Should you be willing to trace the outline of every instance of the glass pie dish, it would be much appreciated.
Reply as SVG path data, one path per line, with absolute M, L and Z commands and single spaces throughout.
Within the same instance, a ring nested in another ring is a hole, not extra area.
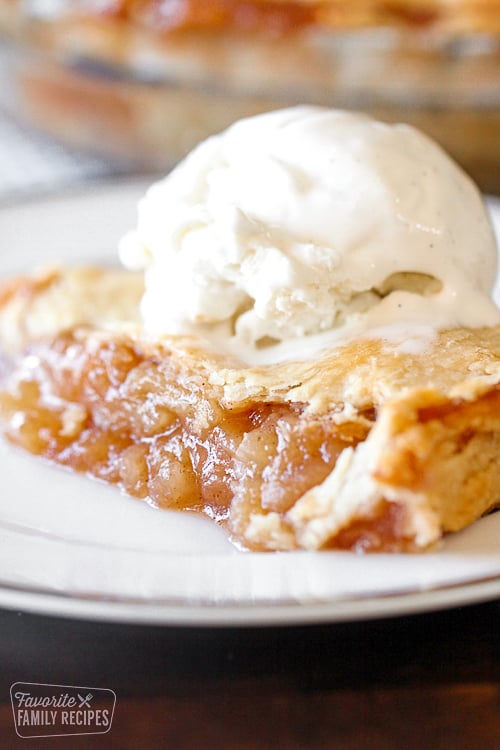
M 89 0 L 52 2 L 0 0 L 0 25 L 8 42 L 4 68 L 16 112 L 68 143 L 99 153 L 124 158 L 137 169 L 156 170 L 169 168 L 199 140 L 243 116 L 300 102 L 366 110 L 380 119 L 411 122 L 436 139 L 471 173 L 485 191 L 497 192 L 500 161 L 500 4 L 495 0 L 465 0 L 453 4 L 427 0 L 400 2 L 278 2 L 221 0 L 205 3 L 189 0 L 181 2 Z

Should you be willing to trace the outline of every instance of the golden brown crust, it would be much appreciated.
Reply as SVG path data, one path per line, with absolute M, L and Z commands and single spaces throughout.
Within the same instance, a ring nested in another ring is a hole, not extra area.
M 425 386 L 451 397 L 473 398 L 500 380 L 500 327 L 473 329 L 462 328 L 439 332 L 416 332 L 414 345 L 404 339 L 360 338 L 321 353 L 316 358 L 256 367 L 247 366 L 201 348 L 195 339 L 165 337 L 160 345 L 171 349 L 188 362 L 190 367 L 204 373 L 209 387 L 221 394 L 228 408 L 245 407 L 255 401 L 297 402 L 309 404 L 310 411 L 325 413 L 346 402 L 358 411 L 376 407 L 405 391 Z M 30 277 L 20 277 L 0 285 L 0 338 L 3 349 L 15 353 L 33 342 L 79 326 L 90 326 L 97 329 L 116 330 L 124 326 L 152 356 L 157 356 L 159 343 L 144 336 L 139 326 L 139 305 L 143 290 L 142 275 L 116 269 L 84 267 L 71 269 L 47 268 Z
M 143 290 L 143 275 L 88 266 L 71 269 L 55 267 L 42 268 L 31 276 L 21 276 L 0 284 L 0 339 L 3 352 L 9 355 L 18 353 L 29 344 L 82 324 L 93 325 L 103 328 L 118 326 L 123 323 L 132 324 L 139 322 L 139 305 Z
M 149 29 L 157 35 L 168 35 L 183 30 L 223 31 L 256 31 L 278 35 L 314 26 L 336 29 L 357 28 L 369 26 L 396 26 L 414 28 L 438 27 L 451 31 L 498 31 L 500 3 L 496 0 L 459 0 L 451 3 L 447 0 L 339 0 L 209 0 L 177 0 L 171 3 L 160 0 L 110 0 L 96 4 L 92 2 L 80 3 L 76 6 L 69 4 L 59 10 L 60 17 L 79 22 L 93 21 L 104 29 L 125 27 Z M 12 8 L 17 3 L 9 0 L 3 4 Z
M 257 368 L 224 369 L 212 376 L 224 385 L 226 402 L 233 404 L 244 402 L 248 398 L 266 397 L 270 394 L 275 398 L 309 403 L 314 411 L 321 412 L 331 410 L 336 404 L 348 402 L 357 409 L 376 407 L 406 390 L 426 385 L 453 397 L 462 393 L 474 396 L 490 384 L 500 381 L 500 328 L 465 329 L 461 328 L 437 333 L 426 340 L 425 335 L 416 352 L 406 351 L 403 340 L 399 343 L 379 338 L 362 338 L 326 352 L 316 359 Z
M 454 531 L 464 527 L 497 503 L 499 499 L 497 463 L 500 452 L 500 385 L 496 384 L 470 400 L 462 397 L 446 398 L 439 392 L 417 389 L 404 398 L 392 402 L 386 410 L 387 430 L 387 444 L 383 460 L 375 473 L 376 480 L 392 488 L 405 487 L 416 493 L 425 493 L 431 506 L 438 515 L 445 530 Z M 450 496 L 455 502 L 449 502 Z

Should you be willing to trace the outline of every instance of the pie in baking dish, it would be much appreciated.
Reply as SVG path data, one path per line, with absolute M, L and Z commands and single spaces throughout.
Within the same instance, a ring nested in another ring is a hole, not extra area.
M 499 116 L 496 89 L 500 51 L 500 0 L 199 0 L 81 0 L 77 2 L 37 0 L 0 0 L 0 30 L 22 41 L 22 54 L 8 59 L 17 110 L 32 123 L 68 144 L 108 157 L 114 156 L 147 172 L 169 168 L 202 138 L 223 128 L 238 118 L 299 102 L 328 103 L 370 110 L 383 120 L 409 119 L 432 135 L 456 156 L 488 193 L 494 191 L 500 159 L 498 141 Z
M 5 354 L 16 363 L 0 396 L 1 420 L 8 439 L 35 454 L 113 484 L 160 507 L 203 513 L 224 526 L 239 547 L 256 550 L 272 550 L 341 548 L 359 551 L 414 551 L 430 547 L 446 532 L 461 529 L 500 504 L 500 327 L 441 331 L 425 353 L 376 338 L 357 339 L 311 360 L 250 367 L 198 347 L 187 337 L 146 337 L 136 321 L 143 277 L 129 272 L 84 268 L 49 271 L 7 283 L 1 290 L 0 334 Z

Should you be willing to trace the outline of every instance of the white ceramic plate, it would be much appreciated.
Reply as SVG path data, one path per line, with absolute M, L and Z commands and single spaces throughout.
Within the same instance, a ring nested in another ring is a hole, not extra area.
M 220 529 L 204 519 L 156 510 L 119 493 L 116 489 L 48 465 L 0 441 L 0 606 L 54 615 L 126 622 L 203 625 L 255 625 L 334 621 L 400 615 L 487 600 L 500 596 L 500 512 L 483 519 L 464 532 L 448 537 L 439 550 L 427 555 L 395 555 L 359 556 L 344 552 L 264 554 L 240 553 L 231 546 Z M 119 237 L 134 224 L 137 199 L 146 188 L 143 182 L 129 182 L 0 208 L 0 277 L 56 260 L 75 263 L 113 261 Z M 500 203 L 491 200 L 492 213 L 500 225 Z

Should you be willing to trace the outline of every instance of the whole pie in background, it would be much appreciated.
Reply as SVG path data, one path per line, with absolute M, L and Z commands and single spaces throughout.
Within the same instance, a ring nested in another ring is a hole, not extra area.
M 130 167 L 156 171 L 170 168 L 203 138 L 228 126 L 235 119 L 286 106 L 305 103 L 368 111 L 377 118 L 391 122 L 410 122 L 437 140 L 468 171 L 486 192 L 493 192 L 500 163 L 499 126 L 500 3 L 496 0 L 311 0 L 114 0 L 47 3 L 43 0 L 0 0 L 0 25 L 12 47 L 2 64 L 5 71 L 4 92 L 13 91 L 11 105 L 16 114 L 70 144 L 122 160 Z

